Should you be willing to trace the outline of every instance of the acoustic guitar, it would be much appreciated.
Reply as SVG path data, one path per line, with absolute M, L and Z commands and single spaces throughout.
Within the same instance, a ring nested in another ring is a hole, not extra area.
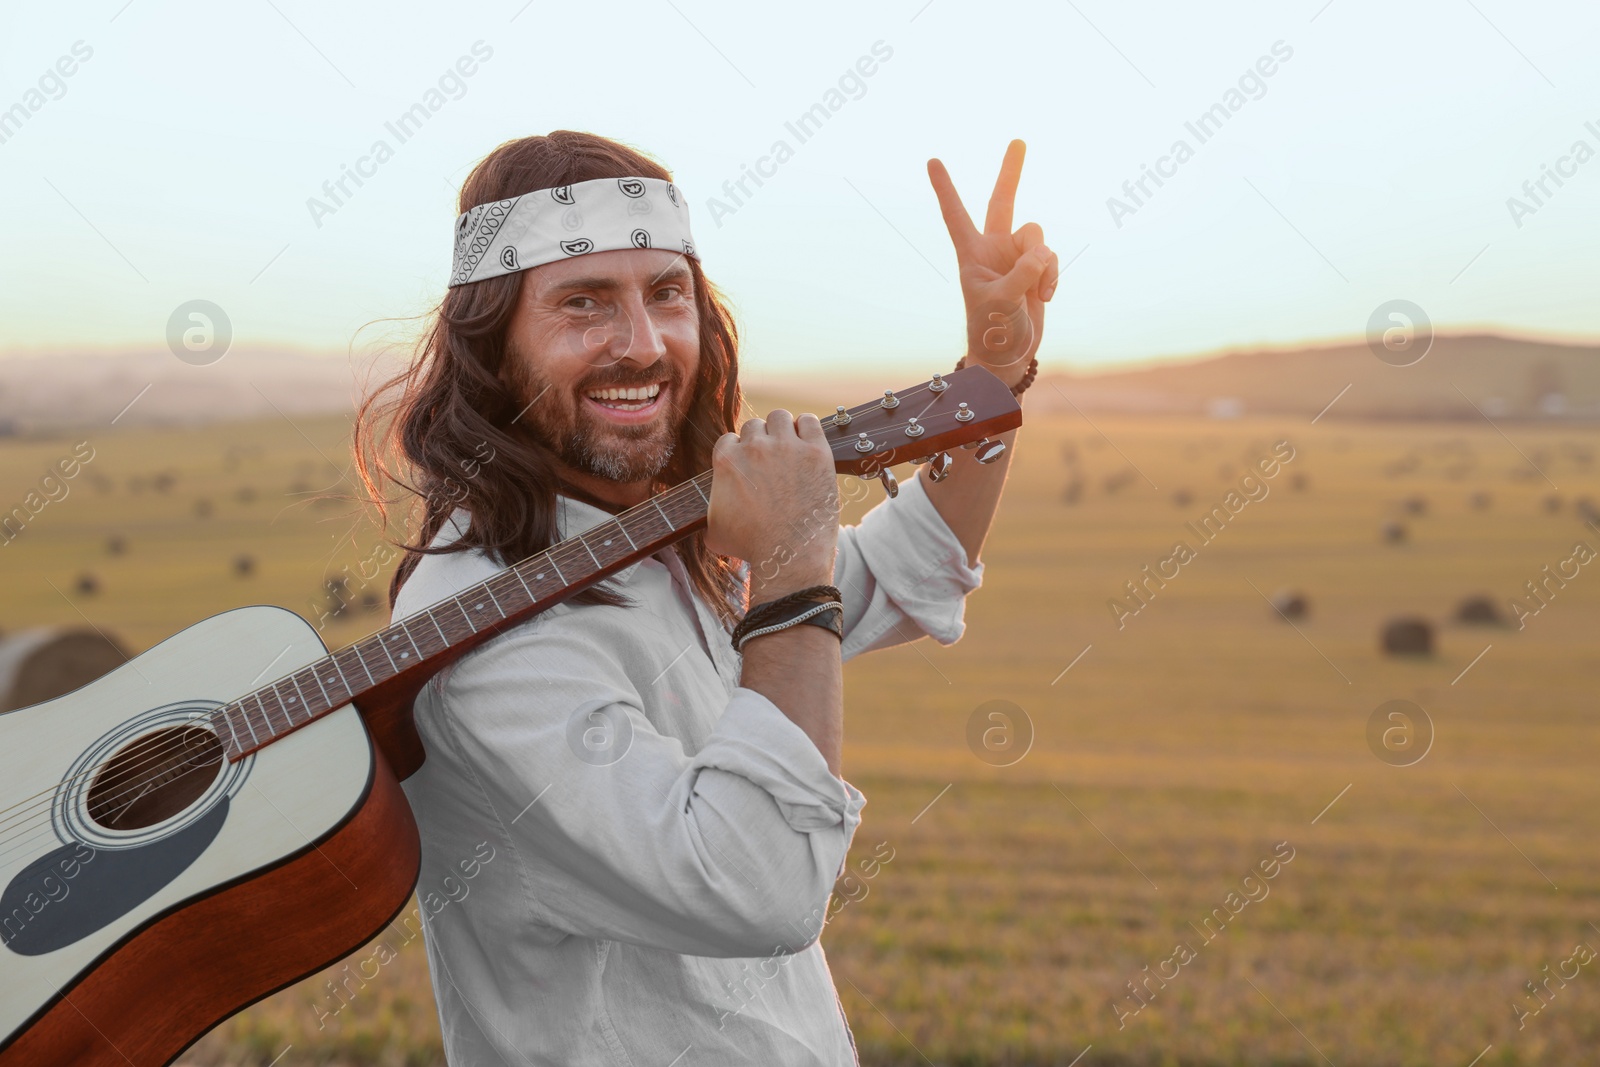
M 0 1067 L 149 1067 L 169 1063 L 206 1031 L 242 1008 L 340 959 L 376 936 L 408 903 L 421 857 L 417 828 L 398 782 L 418 769 L 425 756 L 411 720 L 412 698 L 431 675 L 472 648 L 705 525 L 712 475 L 706 472 L 443 601 L 330 654 L 313 626 L 292 611 L 270 606 L 240 607 L 200 622 L 68 695 L 0 715 Z M 930 477 L 944 477 L 956 446 L 975 448 L 978 461 L 993 460 L 1005 445 L 987 437 L 1021 425 L 1020 405 L 996 376 L 974 365 L 824 419 L 838 472 L 881 478 L 893 494 L 893 463 L 931 462 Z

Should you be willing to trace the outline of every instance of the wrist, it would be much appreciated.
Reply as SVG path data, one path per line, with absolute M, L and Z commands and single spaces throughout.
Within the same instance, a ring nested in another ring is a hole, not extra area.
M 758 572 L 752 572 L 750 584 L 750 601 L 752 605 L 774 600 L 813 586 L 831 584 L 834 578 L 832 562 L 825 566 L 813 561 L 802 567 L 797 559 L 781 569 L 769 578 L 760 576 Z

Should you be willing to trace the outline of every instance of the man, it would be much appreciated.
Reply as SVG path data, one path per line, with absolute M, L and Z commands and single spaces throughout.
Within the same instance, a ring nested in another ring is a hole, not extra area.
M 414 705 L 428 760 L 405 784 L 424 842 L 418 893 L 446 1050 L 454 1067 L 494 1064 L 853 1064 L 855 1050 L 818 937 L 865 798 L 841 777 L 842 658 L 930 635 L 946 645 L 961 636 L 963 597 L 981 581 L 980 550 L 1000 495 L 1009 456 L 981 466 L 963 451 L 939 483 L 912 478 L 854 527 L 838 528 L 834 466 L 817 416 L 777 410 L 732 432 L 741 404 L 734 325 L 694 254 L 685 197 L 656 162 L 602 137 L 563 131 L 504 144 L 478 165 L 462 190 L 453 279 L 416 366 L 398 379 L 399 399 L 361 412 L 369 448 L 378 414 L 392 414 L 388 441 L 404 455 L 403 485 L 423 498 L 423 536 L 395 577 L 394 617 L 398 620 L 706 469 L 713 469 L 707 528 L 483 645 L 432 680 Z M 957 251 L 969 321 L 967 360 L 982 362 L 1010 385 L 1024 387 L 1058 269 L 1037 225 L 1009 228 L 1024 147 L 1011 144 L 980 234 L 936 159 L 928 168 Z M 794 619 L 732 646 L 729 624 L 793 594 L 813 602 L 813 626 Z M 380 461 L 363 460 L 371 485 L 387 472 Z

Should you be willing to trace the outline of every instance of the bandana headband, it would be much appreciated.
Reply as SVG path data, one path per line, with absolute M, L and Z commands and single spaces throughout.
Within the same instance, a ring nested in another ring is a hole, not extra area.
M 456 225 L 450 288 L 589 253 L 636 248 L 662 248 L 698 258 L 691 236 L 687 201 L 671 182 L 654 178 L 623 177 L 598 179 L 529 192 L 513 198 L 476 206 L 459 216 Z

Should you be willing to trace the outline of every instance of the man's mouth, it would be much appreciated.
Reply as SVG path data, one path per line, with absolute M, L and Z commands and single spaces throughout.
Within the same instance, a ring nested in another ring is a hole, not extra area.
M 648 385 L 629 387 L 614 387 L 586 390 L 585 397 L 593 406 L 602 410 L 608 418 L 619 421 L 640 421 L 654 414 L 661 406 L 666 387 L 665 381 Z

